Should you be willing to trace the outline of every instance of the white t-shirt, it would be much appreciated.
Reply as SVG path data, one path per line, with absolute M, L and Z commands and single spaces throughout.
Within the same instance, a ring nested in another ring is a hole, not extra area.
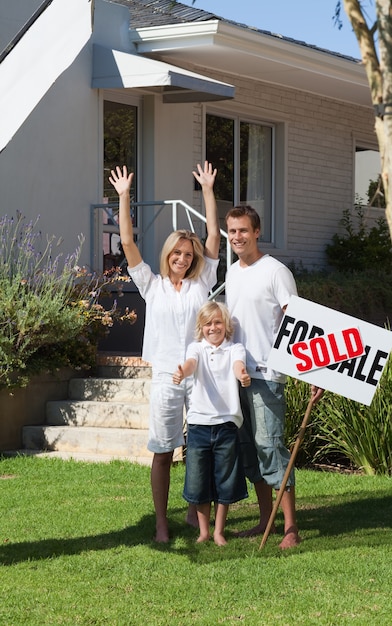
M 193 342 L 188 347 L 186 357 L 197 360 L 197 365 L 194 375 L 194 380 L 189 409 L 187 415 L 187 423 L 192 424 L 206 425 L 210 426 L 232 421 L 239 427 L 242 425 L 243 419 L 239 398 L 238 381 L 234 374 L 233 367 L 234 361 L 245 361 L 246 356 L 244 346 L 239 343 L 234 343 L 226 340 L 218 347 L 213 346 L 204 339 L 200 342 Z
M 235 329 L 234 340 L 243 343 L 246 349 L 246 357 L 247 371 L 252 378 L 259 378 L 279 382 L 285 382 L 286 376 L 265 366 L 283 316 L 283 307 L 287 305 L 292 295 L 297 295 L 296 285 L 292 274 L 286 266 L 276 259 L 265 254 L 251 266 L 241 267 L 238 261 L 229 268 L 226 278 L 226 303 L 235 323 Z
M 151 363 L 154 368 L 166 372 L 172 373 L 185 359 L 186 348 L 194 339 L 196 316 L 199 309 L 207 301 L 209 292 L 217 281 L 217 268 L 219 260 L 204 257 L 205 263 L 201 276 L 197 279 L 184 279 L 180 291 L 176 290 L 168 277 L 164 278 L 153 273 L 149 265 L 143 262 L 132 268 L 128 267 L 128 272 L 136 285 L 141 295 L 146 302 L 146 313 L 142 355 L 143 359 Z

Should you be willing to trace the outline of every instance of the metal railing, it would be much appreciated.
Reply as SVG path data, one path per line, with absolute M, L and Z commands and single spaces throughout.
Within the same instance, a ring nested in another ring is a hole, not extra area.
M 91 204 L 91 235 L 92 247 L 91 266 L 96 269 L 103 270 L 103 238 L 104 234 L 115 235 L 119 236 L 118 215 L 118 203 Z M 188 223 L 188 227 L 191 232 L 197 232 L 195 228 L 195 223 L 200 222 L 206 225 L 206 217 L 182 200 L 164 200 L 160 201 L 142 202 L 131 203 L 130 208 L 132 218 L 137 207 L 157 207 L 152 219 L 141 229 L 134 225 L 134 232 L 136 244 L 140 247 L 145 236 L 161 214 L 166 208 L 171 207 L 171 212 L 172 230 L 178 229 L 180 211 L 184 212 Z M 225 260 L 228 269 L 232 263 L 232 251 L 229 242 L 227 232 L 220 228 L 221 236 L 226 240 L 225 253 Z M 225 283 L 223 282 L 210 294 L 209 299 L 215 299 L 225 288 Z

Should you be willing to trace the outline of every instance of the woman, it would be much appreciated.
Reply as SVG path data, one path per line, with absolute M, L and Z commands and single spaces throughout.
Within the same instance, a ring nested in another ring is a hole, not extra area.
M 112 170 L 109 180 L 119 194 L 119 222 L 121 242 L 127 260 L 129 273 L 146 303 L 146 317 L 143 348 L 143 358 L 151 363 L 153 372 L 150 399 L 150 420 L 148 449 L 154 453 L 151 471 L 151 486 L 156 518 L 156 531 L 155 540 L 159 542 L 169 542 L 167 512 L 171 466 L 174 449 L 183 444 L 183 412 L 188 406 L 192 382 L 180 387 L 173 384 L 172 376 L 178 365 L 184 361 L 187 345 L 192 342 L 197 312 L 207 299 L 209 292 L 216 283 L 220 235 L 216 203 L 213 188 L 217 170 L 213 170 L 211 164 L 205 161 L 204 168 L 197 166 L 198 171 L 192 173 L 202 188 L 206 212 L 207 236 L 204 249 L 198 237 L 192 232 L 185 230 L 173 231 L 164 244 L 161 253 L 160 275 L 155 275 L 149 266 L 144 262 L 134 241 L 133 228 L 130 213 L 130 189 L 134 173 L 128 174 L 126 166 Z M 188 511 L 187 522 L 192 523 L 196 516 L 195 511 Z

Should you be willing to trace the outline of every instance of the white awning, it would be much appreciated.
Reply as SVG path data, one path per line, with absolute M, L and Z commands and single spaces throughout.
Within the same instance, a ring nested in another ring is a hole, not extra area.
M 143 88 L 153 92 L 162 94 L 163 101 L 168 103 L 187 102 L 214 101 L 233 98 L 235 89 L 232 85 L 218 81 L 173 65 L 132 54 L 103 47 L 95 44 L 93 56 L 93 64 L 92 87 L 112 89 L 119 88 Z

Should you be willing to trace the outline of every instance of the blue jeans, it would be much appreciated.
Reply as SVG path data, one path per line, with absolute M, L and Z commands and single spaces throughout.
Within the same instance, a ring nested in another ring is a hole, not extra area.
M 232 422 L 211 426 L 189 424 L 188 428 L 186 458 L 186 472 L 183 496 L 190 504 L 204 504 L 212 502 L 228 505 L 248 496 L 245 476 L 240 457 L 238 430 L 237 426 Z
M 280 488 L 290 457 L 290 453 L 284 445 L 285 405 L 284 384 L 260 379 L 252 379 L 250 387 L 240 389 L 241 404 L 244 420 L 243 424 L 239 431 L 239 436 L 241 444 L 241 454 L 246 475 L 249 480 L 253 483 L 263 480 L 274 489 Z M 293 486 L 295 482 L 294 471 L 292 471 L 287 482 L 287 486 Z

